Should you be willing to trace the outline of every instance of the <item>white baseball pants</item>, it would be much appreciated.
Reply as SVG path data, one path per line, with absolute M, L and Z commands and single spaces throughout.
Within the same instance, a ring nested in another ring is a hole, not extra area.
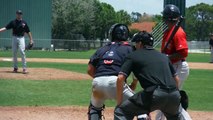
M 181 90 L 183 86 L 183 83 L 187 78 L 189 74 L 189 67 L 187 62 L 185 61 L 181 62 L 183 61 L 181 61 L 174 63 L 173 66 L 175 69 L 180 80 L 179 89 Z
M 23 69 L 26 69 L 27 65 L 26 67 L 26 62 L 25 47 L 25 39 L 26 38 L 22 37 L 13 36 L 12 41 L 12 47 L 13 61 L 13 66 L 14 68 L 18 68 L 18 64 L 17 55 L 18 49 L 19 49 L 21 56 L 22 61 L 22 65 Z
M 112 99 L 116 100 L 116 90 L 117 76 L 105 76 L 101 77 L 97 77 L 93 79 L 92 85 L 93 89 L 97 90 L 103 93 L 105 97 L 100 100 L 96 100 L 92 94 L 91 99 L 91 101 L 92 105 L 98 108 L 102 107 L 106 99 Z M 127 84 L 124 84 L 123 99 L 123 101 L 134 95 L 134 92 L 129 88 Z

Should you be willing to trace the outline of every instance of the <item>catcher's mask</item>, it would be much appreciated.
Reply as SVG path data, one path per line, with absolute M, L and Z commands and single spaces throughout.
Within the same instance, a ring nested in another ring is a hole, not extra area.
M 124 24 L 117 23 L 113 25 L 112 25 L 109 31 L 109 39 L 112 41 L 127 41 L 129 35 L 129 31 L 128 27 Z

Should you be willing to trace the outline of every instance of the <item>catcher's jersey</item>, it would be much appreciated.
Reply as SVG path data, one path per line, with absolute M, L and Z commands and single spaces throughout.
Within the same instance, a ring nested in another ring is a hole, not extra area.
M 90 58 L 89 64 L 92 64 L 96 69 L 95 77 L 104 76 L 113 76 L 113 75 L 117 76 L 125 59 L 126 56 L 131 52 L 132 52 L 132 47 L 126 42 L 113 42 L 97 50 L 95 54 Z
M 9 29 L 13 29 L 13 33 L 11 33 L 15 36 L 20 36 L 18 37 L 23 36 L 24 36 L 25 33 L 29 33 L 30 31 L 30 30 L 26 22 L 27 21 L 22 20 L 18 20 L 16 19 L 14 20 L 13 20 L 8 24 L 7 25 L 5 28 L 8 30 Z
M 186 37 L 186 35 L 183 29 L 180 27 L 176 33 L 166 49 L 165 49 L 164 53 L 170 55 L 176 53 L 177 51 L 185 49 L 188 53 L 188 47 Z M 165 46 L 168 41 L 169 38 L 172 33 L 173 30 L 175 26 L 170 30 L 165 32 L 163 38 L 161 49 L 161 51 L 163 50 Z M 180 60 L 181 59 L 174 59 L 170 61 L 172 61 L 172 63 L 174 63 Z

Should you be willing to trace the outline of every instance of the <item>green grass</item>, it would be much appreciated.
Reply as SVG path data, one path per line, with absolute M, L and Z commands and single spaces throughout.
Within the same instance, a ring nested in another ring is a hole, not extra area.
M 70 81 L 66 80 L 48 81 L 37 81 L 15 80 L 0 80 L 0 106 L 60 106 L 77 105 L 86 106 L 88 105 L 90 101 L 91 87 L 91 82 L 90 80 L 86 81 Z M 115 102 L 108 100 L 106 103 L 107 106 L 115 106 Z
M 90 87 L 91 81 L 86 81 L 88 82 L 82 81 L 65 81 L 61 80 L 53 81 L 34 81 L 18 80 L 20 81 L 12 80 L 0 80 L 0 105 L 3 106 L 53 106 L 57 106 L 78 105 L 87 105 L 89 102 L 90 92 L 91 88 Z
M 203 62 L 208 63 L 210 60 L 210 54 L 200 53 L 190 53 L 187 58 L 187 61 L 190 62 Z
M 190 70 L 190 75 L 188 79 L 189 80 L 186 80 L 184 84 L 184 88 L 188 93 L 190 100 L 189 98 L 190 104 L 190 109 L 199 110 L 206 110 L 213 111 L 213 101 L 212 103 L 213 97 L 213 71 L 211 70 Z
M 0 106 L 63 106 L 72 105 L 87 106 L 89 102 L 90 98 L 91 86 L 91 80 L 85 81 L 70 81 L 66 80 L 44 81 L 38 81 L 16 80 L 0 80 Z M 184 89 L 188 92 L 190 103 L 189 109 L 194 110 L 202 110 L 213 111 L 213 101 L 212 103 L 213 95 L 213 84 L 212 86 L 213 70 L 191 70 L 189 78 L 186 81 L 184 85 Z M 116 102 L 112 101 L 107 101 L 106 104 L 108 106 L 114 106 Z M 141 89 L 138 84 L 137 91 Z
M 26 51 L 26 54 L 28 58 L 57 58 L 62 59 L 60 58 L 75 59 L 89 59 L 91 55 L 96 51 L 94 50 L 84 51 L 80 52 L 74 51 L 75 52 L 71 51 L 56 51 L 52 52 L 48 51 L 42 51 L 32 50 L 30 51 Z M 0 51 L 0 57 L 10 57 L 12 56 L 12 52 L 10 51 Z
M 34 62 L 36 63 L 32 62 L 32 63 L 30 62 L 27 64 L 29 68 L 54 68 L 58 69 L 71 71 L 83 73 L 86 73 L 87 67 L 87 65 L 85 64 L 77 64 L 61 63 L 40 63 Z M 12 66 L 12 62 L 0 62 L 0 67 L 10 67 Z M 21 68 L 21 64 L 19 61 L 19 68 Z M 12 71 L 12 68 L 11 69 Z
M 27 51 L 26 54 L 27 54 L 27 58 L 55 58 L 64 59 L 62 58 L 71 59 L 89 59 L 91 55 L 96 51 L 94 50 L 84 51 L 80 52 L 72 51 L 60 51 L 54 52 L 44 51 L 40 51 L 30 50 L 32 51 Z M 190 53 L 187 58 L 187 61 L 192 62 L 209 62 L 210 58 L 210 54 L 200 53 Z M 0 57 L 10 57 L 12 56 L 12 52 L 10 51 L 0 51 Z

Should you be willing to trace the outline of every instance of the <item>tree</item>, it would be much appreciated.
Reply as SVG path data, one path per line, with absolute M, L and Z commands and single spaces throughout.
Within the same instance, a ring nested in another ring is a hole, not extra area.
M 192 6 L 186 9 L 186 31 L 189 39 L 192 40 L 196 40 L 200 41 L 202 40 L 206 40 L 206 37 L 207 39 L 209 33 L 212 32 L 213 28 L 213 5 L 209 5 L 204 3 L 201 3 L 194 6 Z
M 138 12 L 132 12 L 131 15 L 132 22 L 139 22 L 140 18 L 141 20 L 142 15 Z
M 98 11 L 96 11 L 96 21 L 95 19 L 96 23 L 95 21 L 96 25 L 96 30 L 97 36 L 95 37 L 99 37 L 102 40 L 107 37 L 108 33 L 108 31 L 111 25 L 115 23 L 116 13 L 113 7 L 110 5 L 106 3 L 99 3 L 100 6 L 98 6 Z
M 59 39 L 75 39 L 79 38 L 79 36 L 83 35 L 83 36 L 86 40 L 91 39 L 95 39 L 99 38 L 102 40 L 108 36 L 108 31 L 111 26 L 112 25 L 116 23 L 122 23 L 127 24 L 127 25 L 131 23 L 131 18 L 129 14 L 125 11 L 121 10 L 117 12 L 114 9 L 111 5 L 106 3 L 102 3 L 98 0 L 53 0 L 53 5 L 52 9 L 53 13 L 52 24 L 52 38 Z
M 153 22 L 158 23 L 162 21 L 162 15 L 154 15 L 152 19 L 153 19 Z
M 127 25 L 131 24 L 131 16 L 126 12 L 128 11 L 121 10 L 117 12 L 116 13 L 116 22 L 119 23 L 126 24 Z
M 140 18 L 140 22 L 148 21 L 152 22 L 153 20 L 153 16 L 146 13 L 143 13 L 142 17 Z
M 80 34 L 84 35 L 85 39 L 90 38 L 91 31 L 93 31 L 94 27 L 93 27 L 95 23 L 94 22 L 95 15 L 94 14 L 95 10 L 94 9 L 94 0 L 53 0 L 53 19 L 52 34 L 52 38 L 63 39 L 71 39 L 75 38 L 75 34 Z

